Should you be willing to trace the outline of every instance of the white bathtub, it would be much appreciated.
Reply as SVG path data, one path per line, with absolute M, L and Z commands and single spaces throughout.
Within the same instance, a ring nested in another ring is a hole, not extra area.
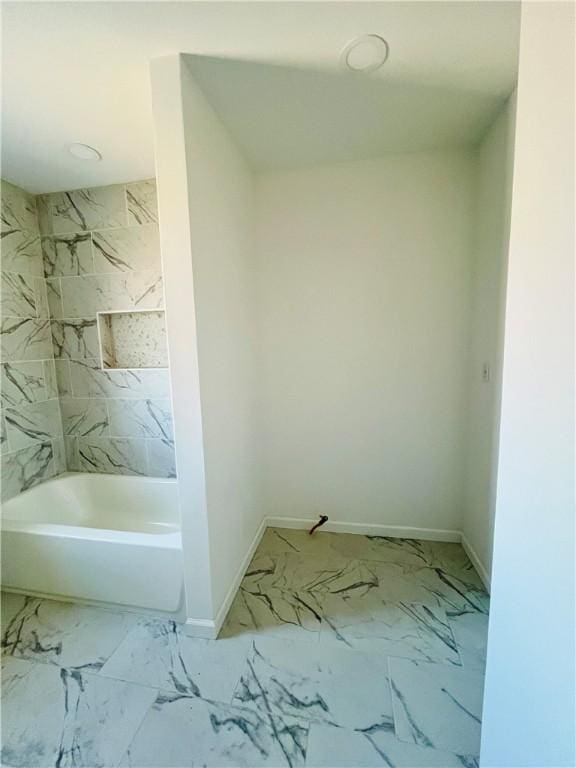
M 178 488 L 176 480 L 77 473 L 67 473 L 33 488 L 4 503 L 2 511 L 2 583 L 5 588 L 167 611 L 176 611 L 181 603 L 183 581 L 180 531 L 178 519 Z

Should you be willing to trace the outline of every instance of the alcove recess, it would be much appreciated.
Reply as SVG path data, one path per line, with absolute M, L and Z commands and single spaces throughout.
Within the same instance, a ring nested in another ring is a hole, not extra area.
M 165 314 L 163 310 L 118 310 L 120 311 L 97 312 L 101 363 L 103 369 L 159 369 L 168 367 L 165 321 Z

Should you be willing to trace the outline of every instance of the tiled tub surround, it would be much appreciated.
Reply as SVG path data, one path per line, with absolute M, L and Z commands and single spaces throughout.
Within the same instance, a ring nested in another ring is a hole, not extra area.
M 62 411 L 67 470 L 175 477 L 175 463 L 168 369 L 101 370 L 98 340 L 97 312 L 164 308 L 155 183 L 150 181 L 44 195 L 37 199 L 58 385 Z M 158 342 L 151 334 L 160 332 L 157 325 L 149 324 L 144 335 L 134 335 L 133 364 L 143 359 L 137 344 L 157 346 Z
M 35 197 L 3 180 L 1 186 L 1 269 L 0 428 L 2 455 L 2 499 L 7 499 L 51 477 L 66 470 L 62 423 L 59 402 L 47 299 L 47 284 L 44 274 Z
M 301 766 L 322 767 L 395 766 L 402 768 L 477 768 L 489 598 L 460 545 L 318 532 L 312 538 L 304 531 L 268 529 L 233 604 L 218 641 L 190 638 L 173 622 L 9 595 L 3 603 L 3 764 L 32 768 L 39 765 L 118 766 Z

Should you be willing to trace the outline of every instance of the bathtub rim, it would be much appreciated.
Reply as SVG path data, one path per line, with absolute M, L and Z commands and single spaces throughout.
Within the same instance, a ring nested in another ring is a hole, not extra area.
M 113 528 L 87 526 L 62 523 L 50 523 L 19 519 L 10 515 L 10 502 L 16 499 L 20 501 L 28 495 L 41 490 L 43 486 L 67 479 L 87 479 L 96 480 L 100 477 L 122 481 L 136 481 L 140 483 L 168 484 L 178 487 L 178 478 L 167 478 L 133 475 L 121 475 L 109 473 L 96 473 L 67 471 L 38 484 L 7 500 L 2 502 L 0 514 L 0 533 L 14 533 L 74 539 L 88 539 L 101 542 L 125 544 L 178 550 L 182 549 L 181 527 L 179 519 L 175 530 L 148 532 L 136 530 L 121 530 Z M 8 515 L 5 513 L 8 505 Z

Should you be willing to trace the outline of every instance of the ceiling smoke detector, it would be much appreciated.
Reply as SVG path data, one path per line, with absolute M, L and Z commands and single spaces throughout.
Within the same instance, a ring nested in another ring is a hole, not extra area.
M 94 148 L 86 144 L 80 143 L 72 143 L 68 148 L 68 150 L 75 158 L 88 161 L 100 161 L 102 157 L 101 153 Z
M 354 72 L 368 73 L 376 70 L 382 66 L 388 58 L 389 54 L 389 46 L 386 40 L 380 36 L 375 34 L 364 34 L 353 39 L 345 45 L 340 55 L 340 61 L 343 66 Z

